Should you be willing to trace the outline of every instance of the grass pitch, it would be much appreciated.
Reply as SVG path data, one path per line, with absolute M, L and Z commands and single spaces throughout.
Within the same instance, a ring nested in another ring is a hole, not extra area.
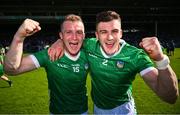
M 16 76 L 9 76 L 9 78 L 13 80 L 13 86 L 9 87 L 7 83 L 1 80 L 0 81 L 0 114 L 49 114 L 48 103 L 48 98 L 49 100 L 48 94 L 46 74 L 43 68 L 40 68 L 40 69 L 30 72 Z M 180 114 L 180 99 L 178 99 L 176 103 L 172 105 L 164 102 L 159 99 L 144 82 L 138 74 L 133 84 L 133 93 L 135 100 L 137 111 L 140 114 Z M 175 56 L 170 56 L 171 64 L 172 67 L 176 73 L 177 76 L 180 80 L 180 69 L 179 71 L 180 63 L 180 48 L 176 48 L 175 51 Z M 93 109 L 93 104 L 90 95 L 91 84 L 90 83 L 90 78 L 88 75 L 87 83 L 89 99 L 89 113 L 92 113 Z M 179 87 L 180 89 L 180 85 L 178 83 Z

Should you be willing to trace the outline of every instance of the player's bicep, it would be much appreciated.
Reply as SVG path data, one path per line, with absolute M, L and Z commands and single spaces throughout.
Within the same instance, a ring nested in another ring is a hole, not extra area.
M 32 57 L 30 56 L 26 56 L 24 57 L 23 57 L 20 65 L 18 69 L 17 67 L 17 69 L 10 72 L 8 72 L 12 75 L 20 74 L 26 72 L 33 70 L 37 68 Z

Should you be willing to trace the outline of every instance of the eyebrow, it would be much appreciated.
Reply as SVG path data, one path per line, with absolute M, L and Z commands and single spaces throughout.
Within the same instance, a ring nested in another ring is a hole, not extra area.
M 106 31 L 108 30 L 99 30 L 99 32 Z

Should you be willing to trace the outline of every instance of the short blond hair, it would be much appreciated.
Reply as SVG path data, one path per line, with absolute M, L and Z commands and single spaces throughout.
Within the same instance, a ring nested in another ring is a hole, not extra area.
M 63 28 L 63 23 L 66 21 L 70 21 L 74 22 L 75 21 L 79 21 L 83 23 L 84 24 L 81 17 L 77 15 L 73 14 L 70 14 L 66 15 L 61 25 L 61 32 Z

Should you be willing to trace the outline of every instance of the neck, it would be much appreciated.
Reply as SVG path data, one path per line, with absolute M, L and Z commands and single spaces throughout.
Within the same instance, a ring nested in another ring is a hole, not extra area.
M 78 53 L 73 55 L 68 52 L 65 50 L 65 55 L 70 59 L 74 61 L 75 61 L 79 58 L 80 54 L 80 52 L 78 52 Z

